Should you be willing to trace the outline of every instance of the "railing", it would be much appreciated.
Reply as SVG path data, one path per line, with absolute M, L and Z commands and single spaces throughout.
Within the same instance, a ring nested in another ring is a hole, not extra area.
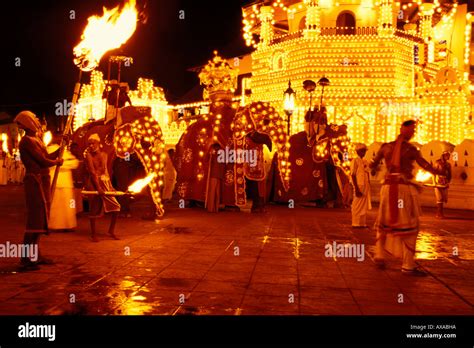
M 402 30 L 396 29 L 395 32 L 395 36 L 408 39 L 419 43 L 423 43 L 424 41 L 421 37 L 414 35 Z
M 303 31 L 301 30 L 293 33 L 283 35 L 276 37 L 274 37 L 270 44 L 278 44 L 278 43 L 302 37 L 303 33 Z
M 364 35 L 377 35 L 378 31 L 378 27 L 322 27 L 321 30 L 321 36 L 340 35 L 348 36 L 353 35 L 357 36 Z M 302 37 L 304 30 L 299 31 L 279 36 L 273 38 L 270 44 L 277 44 L 286 41 Z M 407 32 L 402 30 L 396 29 L 394 32 L 395 36 L 403 38 L 409 39 L 416 42 L 422 43 L 423 39 L 417 35 L 413 35 Z
M 322 27 L 321 30 L 321 35 L 325 36 L 334 35 L 377 35 L 377 27 Z M 302 37 L 304 32 L 305 31 L 301 30 L 296 32 L 283 35 L 273 38 L 270 43 L 271 45 L 280 43 L 286 41 Z
M 377 27 L 325 27 L 321 28 L 321 35 L 325 35 L 323 36 L 330 35 L 377 35 Z

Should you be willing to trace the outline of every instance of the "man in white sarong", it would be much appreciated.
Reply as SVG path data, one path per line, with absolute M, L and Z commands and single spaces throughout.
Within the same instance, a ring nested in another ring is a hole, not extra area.
M 69 231 L 73 230 L 77 227 L 76 210 L 76 203 L 72 173 L 72 169 L 76 169 L 80 163 L 71 152 L 66 149 L 65 148 L 63 156 L 64 163 L 60 168 L 51 207 L 49 223 L 49 228 L 58 231 Z M 48 147 L 48 153 L 51 153 L 59 149 L 59 145 L 53 144 Z M 50 175 L 52 179 L 54 176 L 55 167 L 50 167 Z
M 380 268 L 385 268 L 385 250 L 397 257 L 402 258 L 402 273 L 415 276 L 426 276 L 425 272 L 421 270 L 415 261 L 416 243 L 419 227 L 419 217 L 421 213 L 418 190 L 420 186 L 413 182 L 413 166 L 415 161 L 425 170 L 435 174 L 439 173 L 421 155 L 420 151 L 413 145 L 409 143 L 415 132 L 416 124 L 414 120 L 404 121 L 401 127 L 400 134 L 395 141 L 383 144 L 371 164 L 372 175 L 376 175 L 376 169 L 383 158 L 387 169 L 387 174 L 380 192 L 380 204 L 377 219 L 375 224 L 376 238 L 375 263 Z
M 370 183 L 369 176 L 369 167 L 367 162 L 364 158 L 368 148 L 363 144 L 356 145 L 356 150 L 358 157 L 354 158 L 351 163 L 351 175 L 354 193 L 351 210 L 352 212 L 352 227 L 359 228 L 367 227 L 366 220 L 367 211 L 372 208 L 371 203 Z

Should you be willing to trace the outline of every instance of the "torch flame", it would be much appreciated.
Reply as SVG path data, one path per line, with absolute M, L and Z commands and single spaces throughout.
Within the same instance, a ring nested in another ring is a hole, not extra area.
M 46 146 L 47 146 L 51 143 L 52 139 L 52 133 L 49 131 L 48 131 L 44 133 L 43 137 L 43 141 Z
M 419 169 L 416 175 L 416 176 L 415 180 L 418 182 L 425 182 L 429 180 L 432 176 L 432 174 L 423 170 Z
M 128 0 L 120 11 L 118 6 L 110 10 L 104 7 L 102 17 L 96 15 L 89 17 L 87 25 L 81 37 L 82 41 L 74 48 L 74 63 L 84 71 L 91 71 L 97 67 L 102 57 L 107 51 L 118 48 L 130 38 L 136 29 L 138 17 L 138 12 L 136 8 L 136 0 Z
M 3 133 L 1 135 L 2 144 L 2 148 L 3 152 L 7 153 L 9 152 L 8 145 L 8 138 L 7 134 Z
M 128 187 L 128 192 L 134 193 L 138 193 L 142 191 L 144 187 L 148 185 L 154 178 L 156 175 L 156 173 L 149 173 L 145 178 L 139 179 L 137 180 Z

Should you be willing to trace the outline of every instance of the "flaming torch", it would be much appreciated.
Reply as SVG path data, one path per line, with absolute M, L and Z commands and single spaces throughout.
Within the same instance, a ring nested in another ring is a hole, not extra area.
M 422 183 L 427 182 L 432 176 L 432 174 L 421 169 L 417 172 L 415 179 L 415 181 Z
M 134 182 L 128 187 L 127 192 L 117 191 L 108 191 L 104 193 L 107 196 L 115 196 L 134 195 L 139 193 L 153 180 L 156 175 L 156 173 L 149 173 L 145 178 L 139 179 Z M 99 195 L 98 191 L 82 191 L 82 194 L 87 195 Z
M 44 133 L 43 138 L 43 142 L 47 148 L 51 142 L 52 140 L 52 133 L 49 131 L 48 131 Z
M 449 186 L 445 185 L 442 185 L 435 182 L 433 174 L 432 174 L 421 169 L 419 169 L 416 175 L 415 180 L 416 181 L 423 184 L 423 186 L 427 187 L 440 188 L 445 188 Z M 429 182 L 430 180 L 431 178 L 431 182 Z
M 136 29 L 138 18 L 138 13 L 135 0 L 128 0 L 121 9 L 118 6 L 110 10 L 104 7 L 102 16 L 96 15 L 89 17 L 87 25 L 81 37 L 81 41 L 74 49 L 74 63 L 79 67 L 79 76 L 78 81 L 75 86 L 72 101 L 63 135 L 69 134 L 71 131 L 75 108 L 79 95 L 81 84 L 82 72 L 86 72 L 94 70 L 98 66 L 101 59 L 104 54 L 109 51 L 121 47 L 132 35 Z M 59 172 L 59 166 L 57 166 L 54 175 L 51 187 L 51 199 L 53 198 Z M 63 136 L 60 147 L 59 158 L 62 158 L 66 144 L 65 137 Z
M 146 186 L 153 180 L 156 175 L 156 173 L 150 173 L 145 178 L 137 180 L 128 187 L 128 192 L 135 194 L 140 193 L 143 189 Z
M 7 134 L 3 133 L 1 135 L 2 144 L 2 148 L 3 152 L 7 153 L 9 152 L 8 143 L 8 138 Z

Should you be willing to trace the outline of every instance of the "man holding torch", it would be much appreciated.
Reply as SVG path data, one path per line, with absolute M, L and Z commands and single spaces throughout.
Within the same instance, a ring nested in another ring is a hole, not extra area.
M 41 125 L 39 121 L 33 113 L 29 111 L 22 111 L 16 116 L 15 121 L 21 129 L 25 130 L 25 134 L 21 139 L 19 146 L 20 156 L 26 171 L 24 181 L 25 197 L 27 217 L 24 239 L 24 244 L 38 249 L 39 256 L 39 241 L 41 234 L 46 234 L 48 231 L 48 224 L 50 205 L 50 180 L 49 167 L 62 165 L 63 159 L 57 159 L 59 151 L 48 154 L 46 147 L 41 139 L 37 136 L 41 129 Z M 24 270 L 37 270 L 39 264 L 48 264 L 53 262 L 40 256 L 37 261 L 31 260 L 29 256 L 24 256 L 21 260 L 22 266 Z
M 98 195 L 91 195 L 89 200 L 90 204 L 90 216 L 91 238 L 93 242 L 98 242 L 96 235 L 96 219 L 100 217 L 105 213 L 111 213 L 111 220 L 108 232 L 111 237 L 117 240 L 118 238 L 114 232 L 117 216 L 120 211 L 120 205 L 115 197 L 104 194 L 107 192 L 114 191 L 107 169 L 107 154 L 100 150 L 100 138 L 98 134 L 92 134 L 88 139 L 88 148 L 85 157 L 86 166 L 89 174 L 89 179 L 86 185 L 86 190 L 97 190 Z
M 415 261 L 416 243 L 419 227 L 419 217 L 421 213 L 418 186 L 412 181 L 413 177 L 414 161 L 424 169 L 434 174 L 439 174 L 421 155 L 420 151 L 413 145 L 409 143 L 415 132 L 416 123 L 413 119 L 403 122 L 400 133 L 395 141 L 383 144 L 370 165 L 374 176 L 381 160 L 384 159 L 388 171 L 380 192 L 380 206 L 375 226 L 377 235 L 376 239 L 375 262 L 379 268 L 384 268 L 385 250 L 397 257 L 402 257 L 402 273 L 414 276 L 426 276 L 426 273 L 419 268 Z

